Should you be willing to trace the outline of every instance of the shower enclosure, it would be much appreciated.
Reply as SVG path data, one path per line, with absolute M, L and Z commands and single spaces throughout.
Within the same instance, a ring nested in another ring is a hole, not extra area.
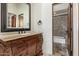
M 53 18 L 52 16 L 53 20 L 53 55 L 60 56 L 69 56 L 70 55 L 68 45 L 71 47 L 70 43 L 71 44 L 70 42 L 72 42 L 68 40 L 72 40 L 68 37 L 71 37 L 69 35 L 71 34 L 68 34 L 69 30 L 67 30 L 71 27 L 68 28 L 68 26 L 70 26 L 68 22 L 69 22 L 68 18 L 69 20 L 69 14 L 70 16 L 69 11 L 69 5 L 71 4 L 66 3 L 62 3 L 60 4 L 53 4 L 53 9 L 52 7 L 53 11 Z M 71 33 L 71 32 L 70 31 L 70 33 Z M 68 41 L 69 41 L 69 42 L 68 43 Z

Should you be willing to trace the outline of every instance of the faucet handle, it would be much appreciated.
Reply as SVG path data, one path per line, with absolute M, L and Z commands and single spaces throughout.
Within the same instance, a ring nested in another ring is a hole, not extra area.
M 20 34 L 20 31 L 17 32 Z
M 26 31 L 23 32 L 26 33 Z

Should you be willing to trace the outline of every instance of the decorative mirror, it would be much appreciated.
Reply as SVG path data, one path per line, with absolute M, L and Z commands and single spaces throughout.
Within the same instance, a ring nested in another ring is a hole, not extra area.
M 7 3 L 2 3 L 1 6 L 1 24 L 2 22 L 1 26 L 1 30 L 2 32 L 13 31 L 19 31 L 30 30 L 31 24 L 31 5 L 28 3 L 9 3 L 5 4 Z

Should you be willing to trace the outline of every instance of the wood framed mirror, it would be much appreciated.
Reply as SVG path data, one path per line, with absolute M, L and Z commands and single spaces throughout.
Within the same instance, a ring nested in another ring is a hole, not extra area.
M 1 32 L 5 32 L 18 31 L 27 31 L 31 30 L 31 4 L 27 3 L 1 3 Z

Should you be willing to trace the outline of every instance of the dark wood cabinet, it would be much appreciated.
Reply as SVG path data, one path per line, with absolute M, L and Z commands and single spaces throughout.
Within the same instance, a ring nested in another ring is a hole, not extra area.
M 43 43 L 42 34 L 36 34 L 36 35 L 32 35 L 27 37 L 22 37 L 22 38 L 14 39 L 14 40 L 10 40 L 10 41 L 5 42 L 6 43 L 6 46 L 4 47 L 4 52 L 3 52 L 4 55 L 6 54 L 6 55 L 12 55 L 12 56 L 38 56 L 38 55 L 42 55 L 42 43 Z M 7 53 L 7 54 L 6 53 Z

